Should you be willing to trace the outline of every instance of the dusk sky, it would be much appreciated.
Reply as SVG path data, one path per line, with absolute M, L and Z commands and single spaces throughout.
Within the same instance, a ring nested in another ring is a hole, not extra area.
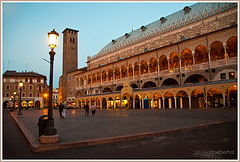
M 63 36 L 62 32 L 65 28 L 69 28 L 79 30 L 78 39 L 78 67 L 81 68 L 86 66 L 87 56 L 92 56 L 96 54 L 113 39 L 116 39 L 126 33 L 139 28 L 143 25 L 149 24 L 173 13 L 195 3 L 195 2 L 182 3 L 178 2 L 127 2 L 72 2 L 18 2 L 6 2 L 2 2 L 2 32 L 2 74 L 7 70 L 15 70 L 19 72 L 27 70 L 28 71 L 33 71 L 44 75 L 48 78 L 47 82 L 49 85 L 49 63 L 43 60 L 43 59 L 49 60 L 49 53 L 50 49 L 48 46 L 47 34 L 54 29 L 60 34 L 57 48 L 55 48 L 56 53 L 54 63 L 54 88 L 58 87 L 59 78 L 62 74 L 62 60 Z

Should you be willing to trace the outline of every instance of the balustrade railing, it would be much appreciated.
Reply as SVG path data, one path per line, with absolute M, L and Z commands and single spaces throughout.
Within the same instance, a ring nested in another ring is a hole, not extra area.
M 196 65 L 196 70 L 201 70 L 210 68 L 209 67 L 209 63 L 207 61 L 206 63 L 196 64 L 195 67 Z
M 227 63 L 228 65 L 233 64 L 237 64 L 238 62 L 238 57 L 235 57 L 227 59 Z
M 211 68 L 218 67 L 226 65 L 226 59 L 222 59 L 224 60 L 211 61 Z
M 169 69 L 157 72 L 149 73 L 138 76 L 138 75 L 130 77 L 128 77 L 128 79 L 129 81 L 138 80 L 138 79 L 143 80 L 149 78 L 155 78 L 158 76 L 162 76 L 171 75 L 179 73 L 179 68 L 174 68 L 176 69 Z M 126 78 L 119 78 L 121 79 L 117 79 L 109 81 L 105 81 L 101 83 L 95 83 L 91 85 L 89 84 L 81 86 L 79 86 L 75 89 L 80 89 L 84 88 L 85 89 L 98 87 L 102 85 L 103 86 L 115 84 L 119 84 L 124 83 L 125 79 Z M 219 60 L 215 61 L 211 61 L 210 64 L 211 68 L 219 67 L 227 65 L 237 64 L 238 62 L 238 57 L 234 57 L 232 58 Z M 188 72 L 197 70 L 201 70 L 208 69 L 209 67 L 209 62 L 205 62 L 205 63 L 198 64 L 184 67 L 181 67 L 181 72 Z

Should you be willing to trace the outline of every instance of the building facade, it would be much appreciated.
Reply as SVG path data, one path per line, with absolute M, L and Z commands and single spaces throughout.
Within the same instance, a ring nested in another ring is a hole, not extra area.
M 46 82 L 46 76 L 33 72 L 23 72 L 11 71 L 7 70 L 3 75 L 3 92 L 3 106 L 4 108 L 9 101 L 13 101 L 16 107 L 18 107 L 19 103 L 19 98 L 20 88 L 18 84 L 20 81 L 23 82 L 23 85 L 21 93 L 21 103 L 22 107 L 29 108 L 42 108 L 48 105 L 48 98 L 47 100 L 48 92 L 48 86 Z M 14 92 L 16 92 L 16 95 L 14 95 Z
M 52 98 L 53 107 L 57 107 L 59 102 L 59 89 L 57 88 L 55 89 L 53 89 L 53 93 Z
M 191 6 L 187 6 L 181 10 L 174 13 L 166 17 L 162 17 L 158 20 L 146 26 L 142 26 L 138 29 L 113 40 L 108 44 L 96 55 L 87 58 L 87 67 L 66 73 L 66 83 L 59 85 L 59 91 L 64 88 L 67 95 L 61 99 L 70 102 L 74 102 L 78 108 L 82 108 L 87 101 L 90 106 L 94 103 L 99 108 L 104 109 L 131 108 L 135 109 L 156 108 L 194 108 L 236 106 L 238 89 L 237 85 L 238 72 L 237 74 L 238 60 L 238 22 L 238 3 L 219 3 L 197 3 Z

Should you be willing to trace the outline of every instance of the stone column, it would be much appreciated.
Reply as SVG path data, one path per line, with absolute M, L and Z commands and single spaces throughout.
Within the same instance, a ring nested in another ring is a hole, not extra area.
M 161 109 L 161 99 L 159 97 L 158 101 L 159 105 L 159 109 Z
M 225 43 L 223 43 L 223 46 L 225 54 L 225 58 L 227 61 L 227 54 L 226 56 L 227 52 L 226 48 L 227 44 Z M 226 61 L 226 63 L 227 63 L 227 62 Z
M 100 109 L 102 109 L 102 100 L 100 98 Z
M 226 106 L 226 102 L 225 101 L 226 97 L 225 99 L 225 93 L 223 96 L 223 108 L 227 107 Z
M 183 101 L 181 96 L 180 98 L 180 107 L 182 110 L 183 106 Z
M 172 107 L 172 104 L 170 96 L 168 99 L 169 103 L 169 109 L 173 108 Z
M 122 97 L 120 97 L 120 107 L 122 110 Z
M 135 81 L 135 65 L 133 65 L 133 77 Z
M 107 103 L 107 109 L 109 109 L 109 105 L 108 102 L 110 101 L 106 101 Z
M 152 102 L 152 107 L 150 108 L 154 109 L 154 98 L 150 99 L 150 107 Z
M 168 66 L 168 70 L 170 70 L 170 64 L 169 57 L 167 57 Z
M 135 98 L 133 98 L 133 109 L 135 109 Z
M 93 76 L 91 74 L 91 86 L 93 83 Z
M 175 100 L 174 104 L 175 102 L 175 109 L 177 109 L 177 99 L 178 98 L 174 97 L 174 102 Z
M 141 74 L 141 64 L 139 64 L 139 77 Z
M 142 98 L 142 109 L 144 109 L 144 98 Z
M 163 109 L 165 109 L 165 98 L 164 97 L 162 98 L 163 102 Z
M 113 71 L 113 85 L 115 82 L 115 71 Z
M 191 109 L 191 96 L 188 96 L 189 100 L 189 109 Z
M 149 61 L 147 65 L 148 65 L 147 69 L 148 67 L 147 73 L 151 73 L 150 68 L 150 63 Z
M 113 106 L 114 110 L 116 107 L 115 103 L 115 99 L 113 99 Z
M 193 59 L 193 65 L 195 65 L 195 51 L 193 49 L 192 53 Z
M 207 48 L 208 56 L 209 64 L 209 68 L 211 68 L 211 60 L 210 51 L 210 47 Z M 210 71 L 209 72 L 210 74 Z

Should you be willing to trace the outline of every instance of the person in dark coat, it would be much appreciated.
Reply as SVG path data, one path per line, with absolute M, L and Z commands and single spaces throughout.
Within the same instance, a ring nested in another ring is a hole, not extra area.
M 85 112 L 85 117 L 88 116 L 89 116 L 89 106 L 87 102 L 85 106 L 84 104 Z
M 63 106 L 62 102 L 61 104 L 60 102 L 59 108 L 60 120 L 62 118 Z

